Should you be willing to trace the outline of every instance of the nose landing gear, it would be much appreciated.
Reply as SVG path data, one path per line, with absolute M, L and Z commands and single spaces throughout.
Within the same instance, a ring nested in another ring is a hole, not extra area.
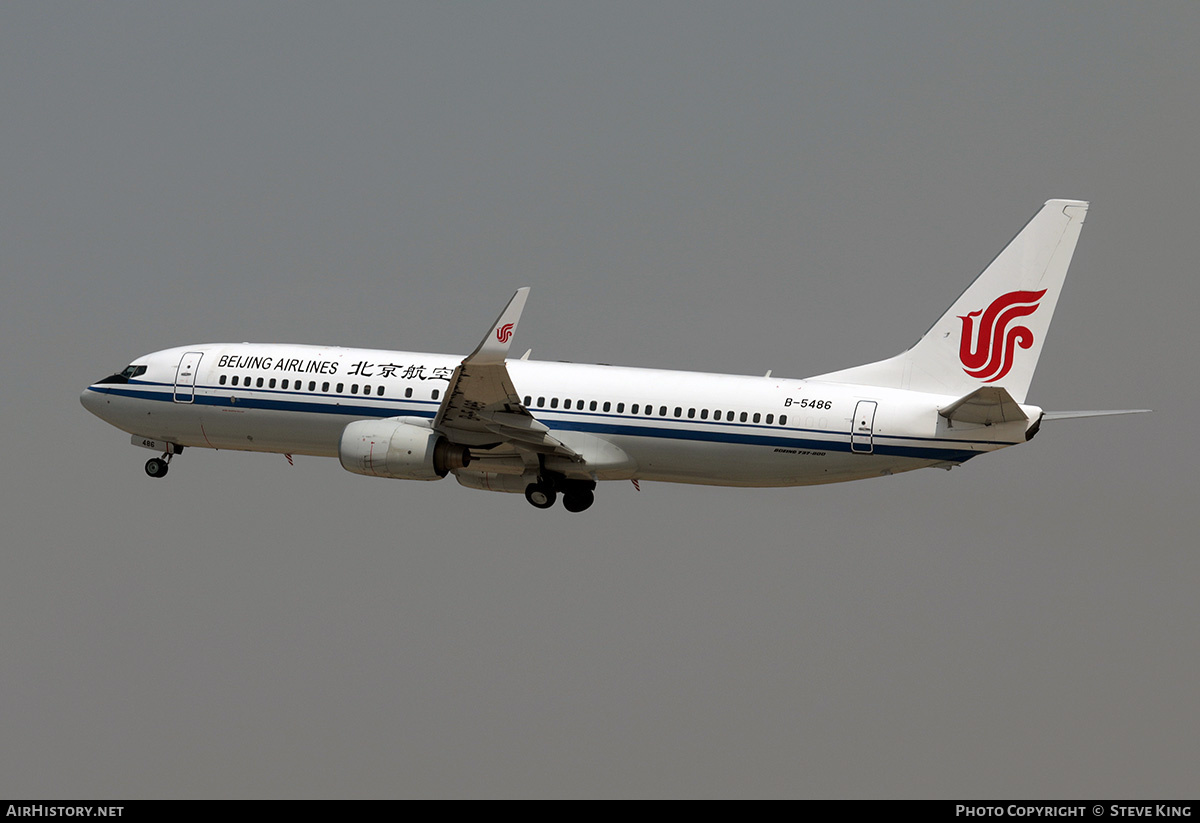
M 152 458 L 145 463 L 145 471 L 148 476 L 158 478 L 165 476 L 169 468 L 170 453 L 161 458 Z
M 170 449 L 163 453 L 162 458 L 152 458 L 147 461 L 144 468 L 147 475 L 153 478 L 160 478 L 165 476 L 168 472 L 170 463 L 174 455 L 180 453 L 184 447 L 170 444 Z

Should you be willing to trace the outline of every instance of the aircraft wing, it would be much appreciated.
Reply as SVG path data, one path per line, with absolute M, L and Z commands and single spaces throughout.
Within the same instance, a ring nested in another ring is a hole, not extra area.
M 579 459 L 575 452 L 550 435 L 548 427 L 536 420 L 522 404 L 509 375 L 505 362 L 511 340 L 528 296 L 529 287 L 518 290 L 474 351 L 455 370 L 432 427 L 454 443 L 479 447 L 490 447 L 503 444 L 522 451 Z

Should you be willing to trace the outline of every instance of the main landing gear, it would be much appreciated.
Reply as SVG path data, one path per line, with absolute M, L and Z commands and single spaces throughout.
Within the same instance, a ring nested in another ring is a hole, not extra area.
M 571 480 L 560 476 L 542 475 L 537 481 L 528 485 L 525 490 L 525 497 L 534 506 L 540 509 L 547 509 L 553 506 L 560 490 L 563 496 L 563 507 L 569 512 L 581 512 L 589 508 L 594 503 L 594 494 L 595 482 L 588 480 Z
M 570 491 L 564 494 L 563 505 L 566 510 L 570 512 L 581 512 L 589 508 L 594 503 L 594 491 L 588 488 L 581 488 L 579 489 Z
M 528 485 L 525 490 L 525 498 L 534 506 L 541 509 L 547 509 L 553 506 L 557 498 L 557 494 L 553 486 L 540 481 Z

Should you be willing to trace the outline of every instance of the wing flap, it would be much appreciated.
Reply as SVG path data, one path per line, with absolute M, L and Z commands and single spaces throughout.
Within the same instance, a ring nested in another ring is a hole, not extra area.
M 500 420 L 489 420 L 484 423 L 488 429 L 504 439 L 519 446 L 530 447 L 537 451 L 548 449 L 547 453 L 554 453 L 572 457 L 575 452 L 550 435 L 547 427 L 529 416 L 527 425 L 519 424 L 514 425 Z M 510 420 L 521 416 L 503 411 L 493 416 Z

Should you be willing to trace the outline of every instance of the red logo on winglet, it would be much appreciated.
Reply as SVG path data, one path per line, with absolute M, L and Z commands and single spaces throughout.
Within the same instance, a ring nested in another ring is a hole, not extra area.
M 1025 326 L 1008 327 L 1018 318 L 1034 314 L 1046 290 L 1036 291 L 1014 291 L 997 298 L 984 310 L 976 311 L 959 317 L 963 324 L 960 346 L 960 359 L 967 374 L 990 383 L 1002 379 L 1011 370 L 1016 345 L 1026 350 L 1034 344 L 1034 333 Z M 981 315 L 979 326 L 975 329 L 975 319 Z
M 496 337 L 500 343 L 507 343 L 512 337 L 514 323 L 507 323 L 496 329 Z

